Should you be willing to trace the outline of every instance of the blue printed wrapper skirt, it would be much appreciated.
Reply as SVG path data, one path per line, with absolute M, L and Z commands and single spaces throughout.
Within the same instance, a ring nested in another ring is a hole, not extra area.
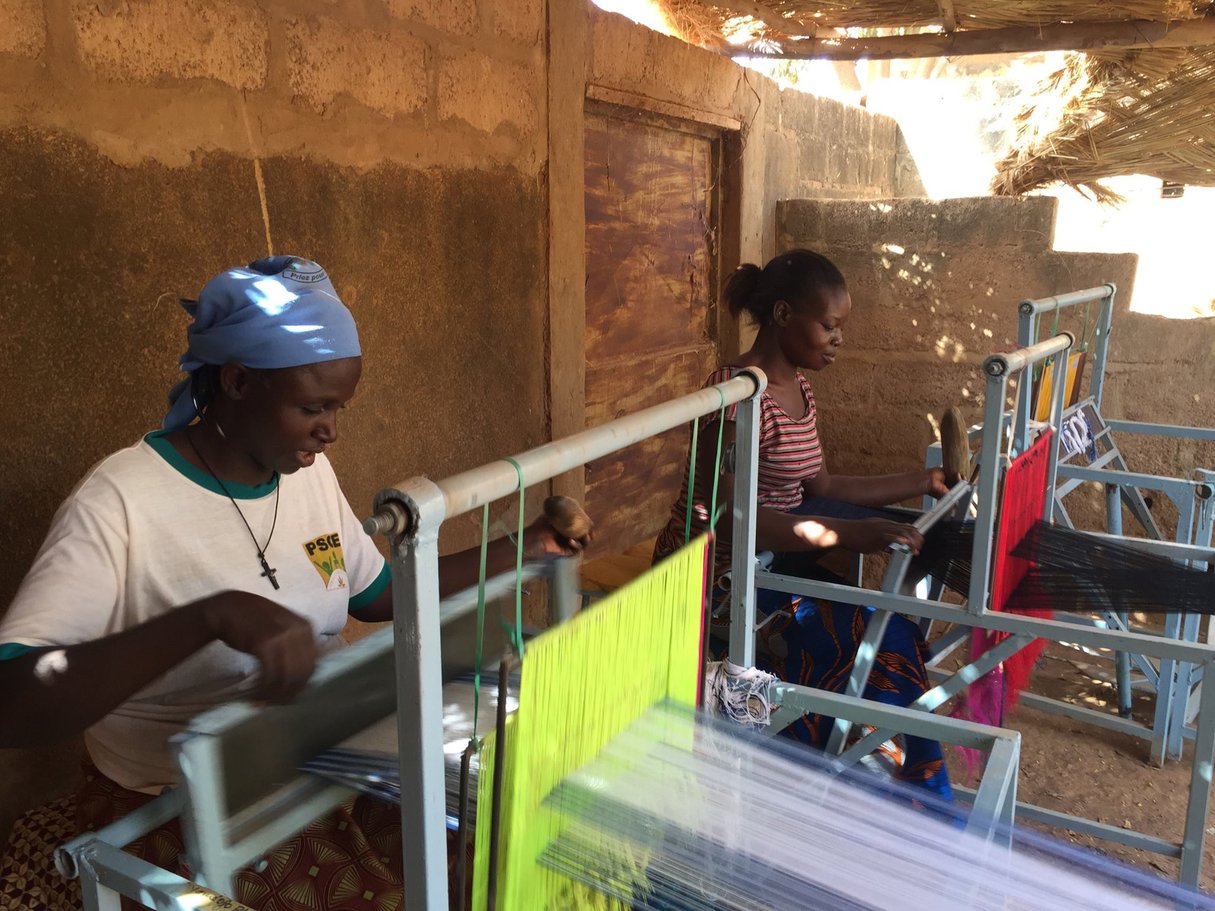
M 786 593 L 759 589 L 756 604 L 758 617 L 769 618 L 757 635 L 757 664 L 785 681 L 835 692 L 844 692 L 873 608 L 795 596 Z M 863 697 L 882 703 L 906 707 L 930 689 L 925 663 L 929 650 L 918 625 L 902 615 L 891 616 Z M 903 736 L 904 752 L 898 775 L 903 780 L 949 801 L 953 798 L 940 742 L 912 736 Z M 845 581 L 818 564 L 825 552 L 778 554 L 773 562 L 773 572 L 840 584 Z M 795 511 L 800 515 L 855 519 L 881 515 L 873 510 L 831 500 L 808 500 Z M 783 733 L 819 748 L 825 747 L 833 719 L 811 714 L 790 725 Z M 728 601 L 729 593 L 718 587 L 714 592 L 715 605 Z

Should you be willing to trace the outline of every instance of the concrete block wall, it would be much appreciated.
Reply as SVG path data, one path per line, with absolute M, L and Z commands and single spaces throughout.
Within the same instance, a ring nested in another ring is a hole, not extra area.
M 126 165 L 152 159 L 179 166 L 199 147 L 227 151 L 245 157 L 304 153 L 358 168 L 390 160 L 414 167 L 504 164 L 536 174 L 544 156 L 544 7 L 542 1 L 468 0 L 440 5 L 409 0 L 216 0 L 109 2 L 15 0 L 0 12 L 0 126 L 19 125 L 85 134 L 106 155 Z
M 779 107 L 775 118 L 769 118 L 771 135 L 780 136 L 780 142 L 772 143 L 768 161 L 770 185 L 784 187 L 786 198 L 834 198 L 857 199 L 917 196 L 925 193 L 913 164 L 906 166 L 909 155 L 897 122 L 889 117 L 875 115 L 861 108 L 798 92 L 779 92 Z
M 895 120 L 857 107 L 780 87 L 771 81 L 724 58 L 646 30 L 638 30 L 622 17 L 596 11 L 592 16 L 591 54 L 587 72 L 588 84 L 624 91 L 639 98 L 667 104 L 676 115 L 682 108 L 690 120 L 704 113 L 734 120 L 740 125 L 741 260 L 762 262 L 776 253 L 775 211 L 778 200 L 806 198 L 886 198 L 924 195 L 923 187 Z
M 855 475 L 922 466 L 926 446 L 935 438 L 938 415 L 956 403 L 970 420 L 979 418 L 983 387 L 979 366 L 989 353 L 1015 347 L 1019 301 L 1112 280 L 1129 285 L 1135 257 L 1051 252 L 1055 201 L 1047 198 L 1014 199 L 977 198 L 960 200 L 787 201 L 777 208 L 780 248 L 807 247 L 823 252 L 838 265 L 848 281 L 854 306 L 845 330 L 845 353 L 829 370 L 810 378 L 818 396 L 831 469 Z
M 136 0 L 13 0 L 0 5 L 0 249 L 5 281 L 0 284 L 0 418 L 8 428 L 0 493 L 0 532 L 10 544 L 0 579 L 0 611 L 14 592 L 60 501 L 93 462 L 159 425 L 184 343 L 185 315 L 175 303 L 224 267 L 276 251 L 311 256 L 325 265 L 360 323 L 366 365 L 358 399 L 344 416 L 334 462 L 355 511 L 367 511 L 376 490 L 421 472 L 441 476 L 547 440 L 545 5 L 537 0 Z M 78 770 L 78 743 L 37 751 L 0 751 L 0 845 L 17 813 L 72 786 Z M 472 520 L 446 529 L 444 546 L 472 543 L 480 527 Z
M 1130 312 L 1128 297 L 1118 295 L 1102 408 L 1110 418 L 1198 427 L 1215 427 L 1215 318 L 1180 320 Z M 1127 434 L 1121 434 L 1118 440 L 1132 470 L 1171 476 L 1189 476 L 1192 468 L 1215 470 L 1215 443 Z

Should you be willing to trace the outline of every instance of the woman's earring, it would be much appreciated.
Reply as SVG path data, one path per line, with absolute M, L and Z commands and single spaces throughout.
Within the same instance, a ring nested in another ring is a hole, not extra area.
M 194 406 L 196 412 L 201 422 L 210 423 L 215 429 L 221 438 L 226 440 L 226 435 L 221 426 L 216 421 L 207 419 L 206 409 L 200 407 L 192 389 L 191 391 L 191 400 Z

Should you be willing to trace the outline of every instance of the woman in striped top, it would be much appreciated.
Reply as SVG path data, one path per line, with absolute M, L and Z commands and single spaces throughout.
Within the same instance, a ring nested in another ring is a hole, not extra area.
M 811 387 L 798 367 L 819 372 L 832 364 L 841 348 L 851 302 L 843 275 L 826 257 L 808 250 L 792 250 L 771 260 L 763 269 L 751 263 L 740 266 L 725 285 L 724 300 L 735 317 L 745 313 L 757 324 L 757 335 L 750 351 L 710 374 L 706 386 L 724 381 L 747 367 L 762 368 L 769 381 L 761 400 L 756 523 L 757 549 L 776 552 L 775 571 L 829 581 L 842 581 L 818 564 L 819 558 L 834 547 L 858 553 L 879 552 L 897 542 L 917 553 L 923 541 L 914 527 L 882 517 L 875 508 L 924 495 L 942 496 L 948 489 L 940 468 L 874 477 L 834 476 L 827 471 L 817 428 L 817 411 Z M 834 691 L 844 690 L 871 609 L 759 590 L 756 608 L 763 614 L 777 614 L 763 628 L 759 648 L 761 665 L 787 681 Z M 924 662 L 925 645 L 917 625 L 897 615 L 888 626 L 865 696 L 889 704 L 908 705 L 929 688 Z M 940 745 L 908 736 L 901 776 L 949 798 L 950 790 Z M 689 491 L 686 484 L 655 547 L 656 561 L 684 543 Z M 712 478 L 701 472 L 692 491 L 691 534 L 703 532 L 710 525 Z M 730 522 L 721 522 L 716 529 L 715 600 L 728 597 L 720 578 L 730 567 Z M 831 720 L 809 715 L 786 730 L 813 745 L 824 745 Z M 699 462 L 711 465 L 717 445 L 717 414 L 702 419 Z M 725 413 L 723 452 L 734 444 L 734 408 Z M 724 468 L 717 502 L 731 502 L 733 476 Z

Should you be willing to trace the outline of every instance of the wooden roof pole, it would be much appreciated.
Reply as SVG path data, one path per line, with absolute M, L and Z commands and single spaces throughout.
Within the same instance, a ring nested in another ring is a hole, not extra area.
M 1215 44 L 1215 15 L 1197 19 L 1169 22 L 1142 20 L 1070 23 L 1041 26 L 1027 26 L 867 38 L 822 37 L 790 43 L 783 52 L 761 54 L 780 59 L 870 60 L 1036 52 L 1054 50 L 1094 50 L 1111 47 L 1171 47 Z
M 954 32 L 957 28 L 957 20 L 953 0 L 937 0 L 937 5 L 940 12 L 943 25 L 945 32 Z

